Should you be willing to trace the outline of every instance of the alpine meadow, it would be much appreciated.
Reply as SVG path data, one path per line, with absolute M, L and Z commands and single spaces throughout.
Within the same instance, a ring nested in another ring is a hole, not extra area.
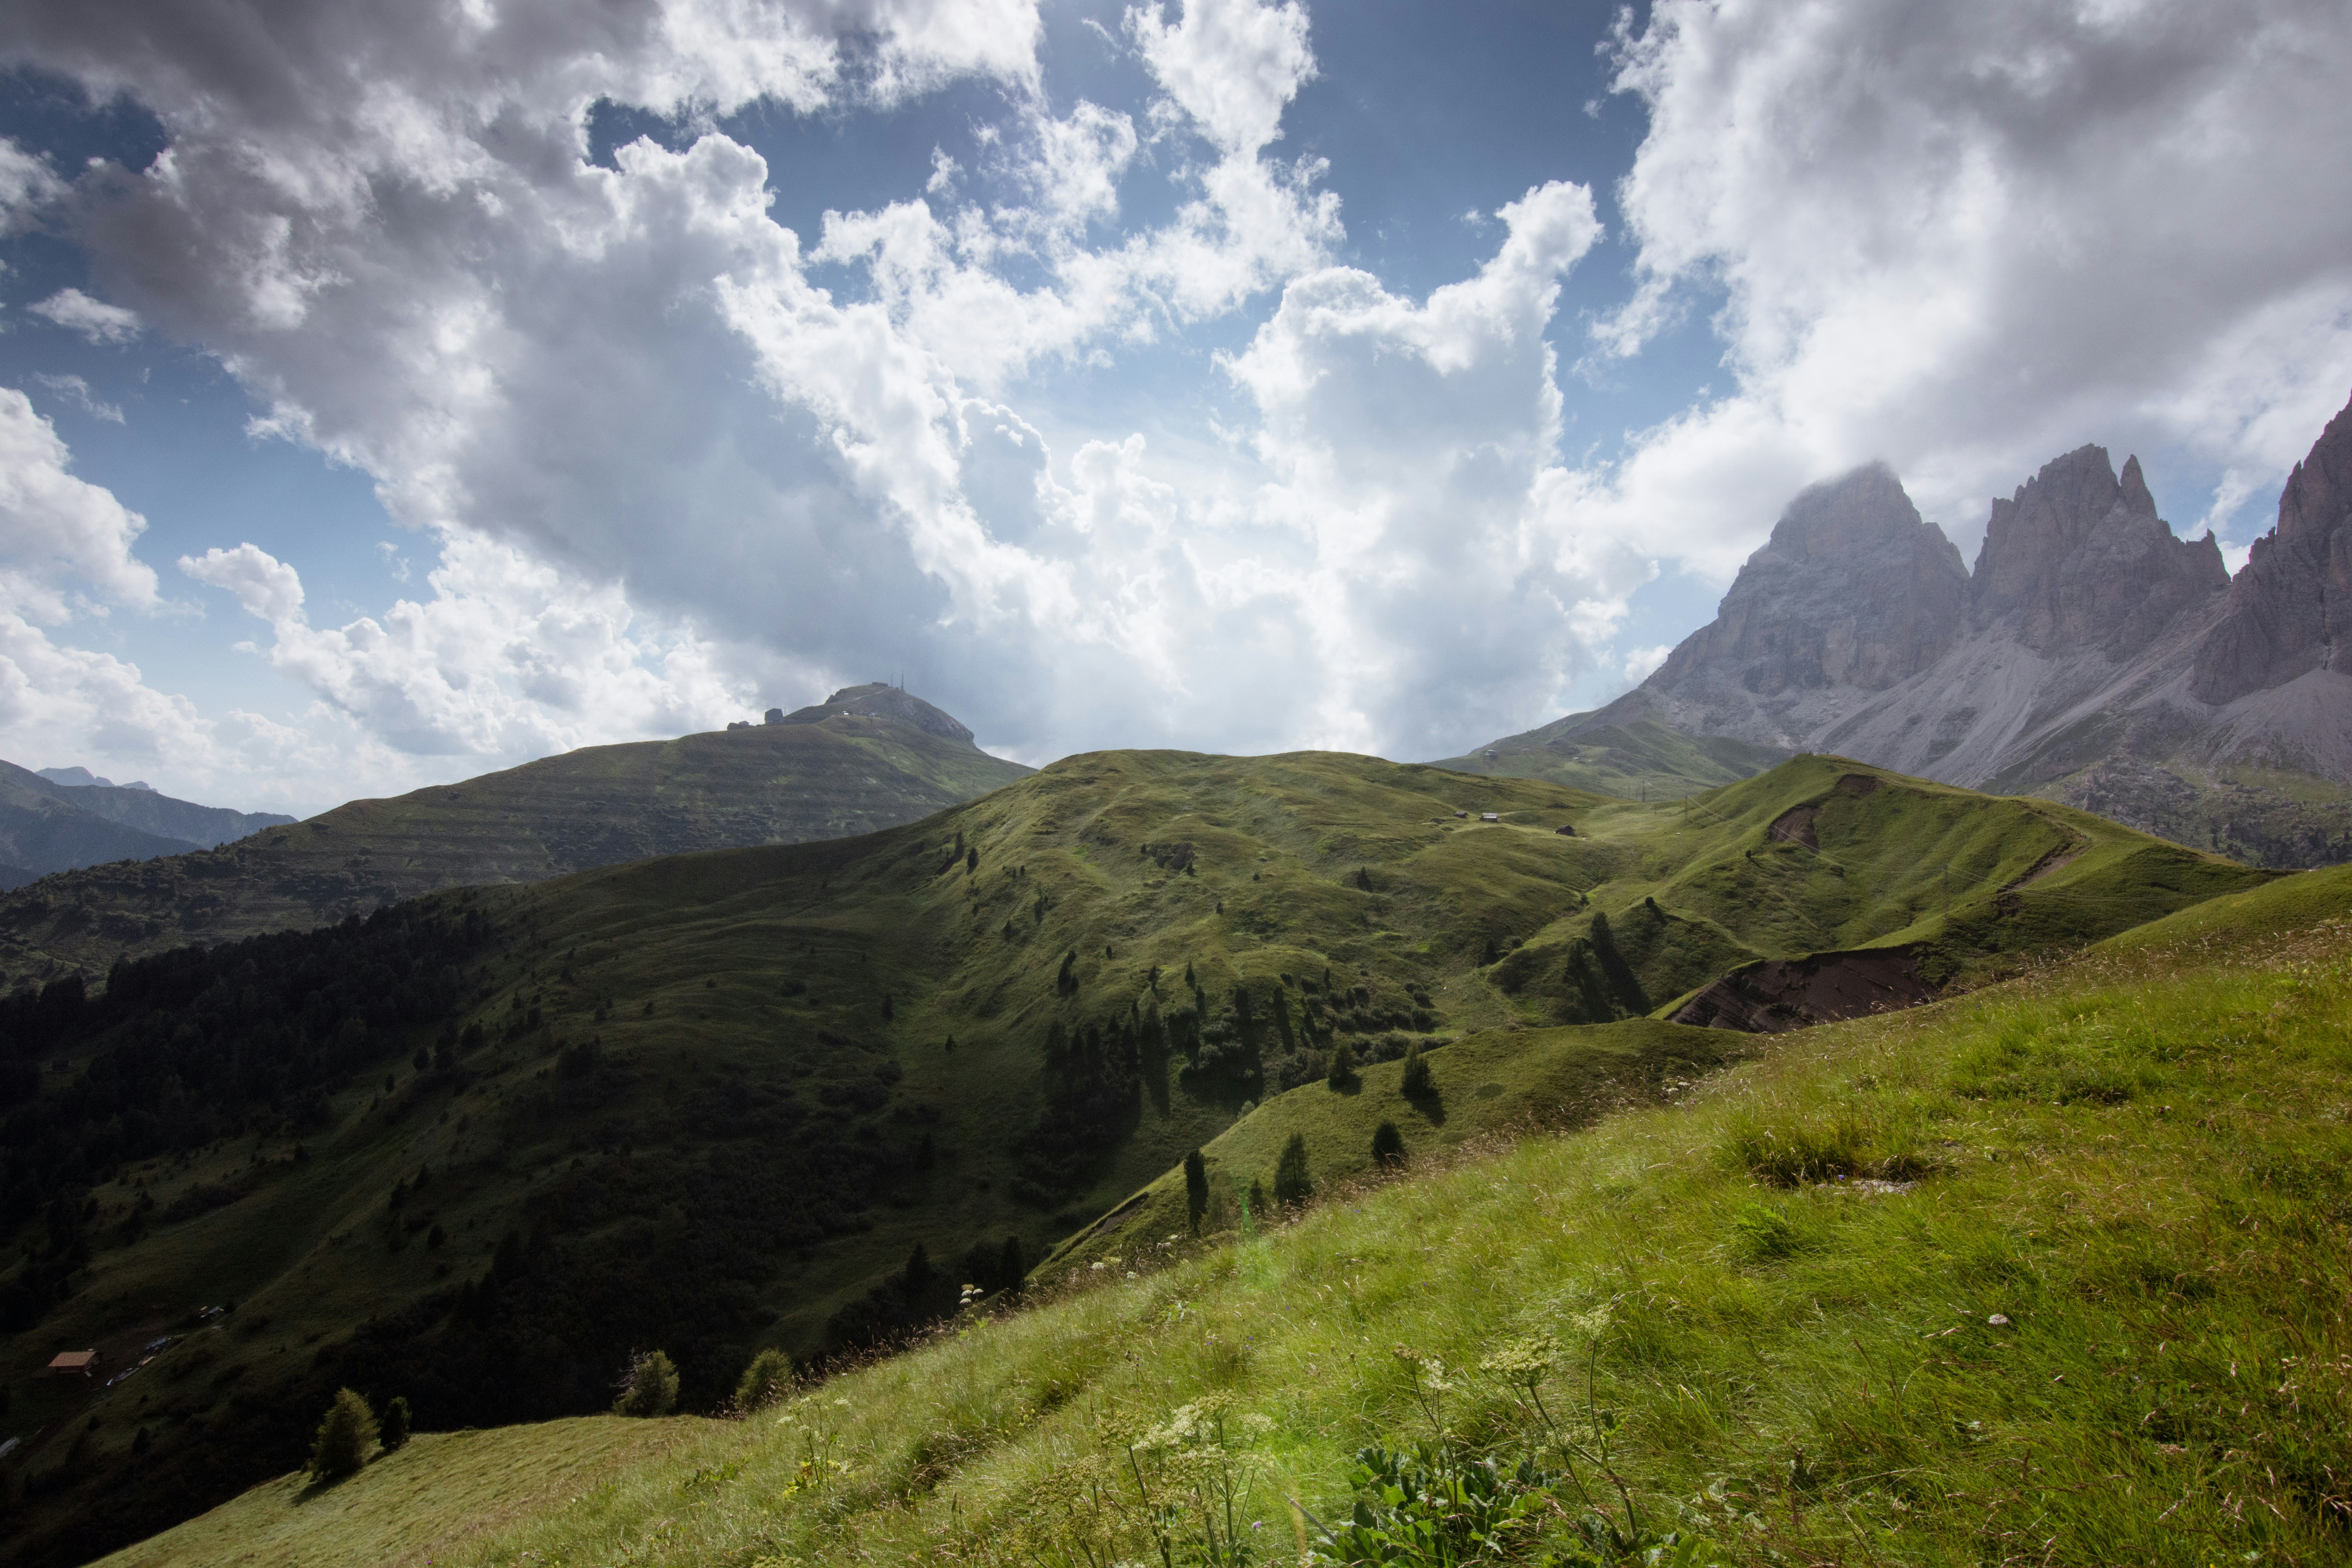
M 34 1568 L 2306 1568 L 2352 1563 L 2352 13 L 2342 0 L 11 0 L 0 26 L 0 1565 Z

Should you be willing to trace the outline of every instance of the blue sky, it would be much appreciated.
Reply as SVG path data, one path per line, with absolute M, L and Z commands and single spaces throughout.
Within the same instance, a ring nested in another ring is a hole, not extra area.
M 1797 488 L 1881 457 L 1972 558 L 1989 500 L 2085 440 L 2141 456 L 2167 517 L 2239 551 L 2268 525 L 2281 478 L 2352 389 L 2352 223 L 2343 8 L 2314 0 L 2108 0 L 1950 8 L 1873 0 L 1607 5 L 857 0 L 857 4 L 500 0 L 454 7 L 25 3 L 0 22 L 0 752 L 25 766 L 79 764 L 209 802 L 301 811 L 486 771 L 572 746 L 682 732 L 895 672 L 1024 761 L 1112 744 L 1445 755 L 1608 699 L 1696 625 Z

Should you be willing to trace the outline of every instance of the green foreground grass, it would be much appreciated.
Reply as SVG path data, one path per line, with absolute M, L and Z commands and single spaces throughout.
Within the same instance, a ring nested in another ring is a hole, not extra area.
M 1609 1435 L 1612 1467 L 1647 1527 L 1683 1533 L 1683 1563 L 2120 1563 L 2344 1561 L 2352 1341 L 2344 1318 L 2351 1168 L 2352 873 L 2314 873 L 2180 915 L 2065 963 L 1934 1007 L 1789 1036 L 1660 1107 L 1334 1196 L 1296 1222 L 1213 1247 L 1147 1238 L 1084 1278 L 1103 1281 L 842 1376 L 457 1545 L 437 1563 L 594 1564 L 1158 1560 L 1136 1478 L 1181 1494 L 1229 1479 L 1258 1561 L 1295 1557 L 1307 1533 L 1293 1503 L 1325 1518 L 1346 1510 L 1350 1457 L 1361 1445 L 1432 1439 L 1509 1458 L 1542 1447 L 1524 1382 L 1535 1355 L 1545 1408 L 1588 1449 Z M 284 1489 L 264 1489 L 152 1545 L 188 1563 L 237 1561 L 231 1543 L 297 1530 Z M 523 1430 L 513 1464 L 528 1477 L 614 1421 Z M 460 1488 L 415 1489 L 411 1529 L 440 1539 L 470 1505 Z M 299 1561 L 369 1561 L 338 1515 L 317 1512 Z M 352 1498 L 402 1483 L 396 1458 L 344 1484 Z M 1588 1467 L 1597 1500 L 1622 1518 L 1626 1504 Z

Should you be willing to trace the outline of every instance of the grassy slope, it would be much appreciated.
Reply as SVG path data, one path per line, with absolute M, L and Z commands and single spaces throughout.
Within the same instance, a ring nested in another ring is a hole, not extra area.
M 1785 752 L 1734 740 L 1687 735 L 1652 719 L 1637 718 L 1621 724 L 1587 725 L 1593 715 L 1576 713 L 1534 731 L 1496 741 L 1465 755 L 1433 764 L 1465 773 L 1534 778 L 1628 799 L 1668 799 L 1752 776 L 1785 760 Z
M 337 1101 L 339 1128 L 292 1166 L 283 1146 L 239 1140 L 99 1188 L 102 1219 L 127 1209 L 139 1179 L 165 1207 L 190 1187 L 250 1182 L 251 1196 L 98 1256 L 80 1291 L 10 1356 L 24 1425 L 83 1414 L 82 1394 L 31 1377 L 54 1343 L 136 1347 L 200 1300 L 238 1300 L 233 1329 L 193 1338 L 99 1405 L 98 1458 L 118 1465 L 136 1426 L 168 1409 L 177 1432 L 331 1368 L 354 1322 L 394 1313 L 484 1271 L 497 1240 L 588 1182 L 691 1170 L 721 1146 L 684 1108 L 887 1057 L 903 1071 L 887 1109 L 840 1115 L 830 1134 L 908 1154 L 919 1128 L 936 1139 L 937 1166 L 919 1173 L 907 1158 L 865 1213 L 866 1229 L 775 1256 L 751 1302 L 766 1327 L 679 1320 L 671 1345 L 710 1398 L 756 1342 L 813 1347 L 827 1318 L 923 1243 L 943 1263 L 1011 1231 L 1035 1254 L 1155 1182 L 1200 1144 L 1244 1187 L 1291 1117 L 1311 1131 L 1327 1173 L 1362 1159 L 1392 1065 L 1367 1068 L 1365 1095 L 1345 1100 L 1310 1084 L 1227 1132 L 1247 1091 L 1170 1070 L 1148 1087 L 1133 1131 L 1050 1212 L 1014 1201 L 1011 1185 L 1041 1100 L 1040 1039 L 1048 1026 L 1192 1005 L 1181 982 L 1189 964 L 1215 1008 L 1241 981 L 1296 1009 L 1361 988 L 1328 1023 L 1391 1034 L 1422 990 L 1435 1034 L 1483 1037 L 1433 1054 L 1447 1119 L 1437 1143 L 1515 1122 L 1588 1115 L 1613 1092 L 1596 1074 L 1643 1089 L 1748 1042 L 1649 1026 L 1601 1050 L 1508 1027 L 1552 1024 L 1575 1011 L 1550 960 L 1603 909 L 1657 1001 L 1706 977 L 1705 964 L 1879 940 L 1958 940 L 1943 926 L 1932 857 L 1953 857 L 1956 910 L 1983 906 L 1974 941 L 1990 952 L 2008 940 L 1998 893 L 2080 832 L 2095 848 L 2024 893 L 2074 887 L 2095 921 L 2069 905 L 2047 930 L 2080 942 L 2250 880 L 2250 873 L 2052 808 L 1891 779 L 1868 797 L 1838 791 L 1854 764 L 1811 757 L 1690 804 L 1639 806 L 1547 785 L 1319 753 L 1248 760 L 1131 752 L 1077 758 L 922 824 L 854 840 L 667 858 L 471 895 L 500 930 L 470 1010 L 497 1034 L 519 996 L 545 1009 L 545 1027 L 478 1054 L 462 1089 L 411 1074 L 405 1041 L 389 1043 L 401 1092 L 383 1102 L 365 1079 Z M 407 1215 L 446 1226 L 446 1248 L 383 1245 L 385 1192 L 428 1163 L 439 1185 Z M 598 1098 L 569 1106 L 547 1099 L 557 1044 L 594 1035 L 608 1064 Z M 1822 850 L 1765 840 L 1768 824 L 1811 802 Z M 1181 839 L 1197 850 L 1192 875 L 1167 871 L 1136 847 Z M 977 873 L 944 864 L 958 833 L 981 854 Z M 2147 858 L 2183 889 L 2123 875 Z M 55 1466 L 65 1447 L 55 1430 L 29 1464 Z M 1073 992 L 1056 989 L 1058 964 L 1075 951 Z
M 1537 1128 L 1554 1130 L 1582 1125 L 1629 1102 L 1670 1100 L 1701 1076 L 1750 1055 L 1757 1040 L 1748 1036 L 1641 1019 L 1606 1025 L 1489 1031 L 1467 1037 L 1427 1056 L 1431 1091 L 1408 1098 L 1402 1090 L 1402 1060 L 1364 1067 L 1350 1085 L 1308 1084 L 1268 1100 L 1202 1147 L 1211 1192 L 1201 1229 L 1205 1235 L 1229 1234 L 1242 1226 L 1243 1197 L 1254 1183 L 1271 1194 L 1277 1158 L 1294 1133 L 1306 1139 L 1311 1176 L 1319 1186 L 1350 1184 L 1376 1173 L 1371 1140 L 1382 1121 L 1397 1126 L 1412 1163 Z M 1056 1249 L 1045 1267 L 1047 1277 L 1192 1230 L 1184 1173 L 1178 1165 Z
M 116 958 L 267 931 L 306 928 L 439 889 L 459 885 L 531 881 L 616 861 L 695 850 L 845 837 L 908 822 L 1025 776 L 1030 770 L 899 723 L 845 716 L 816 723 L 688 735 L 677 740 L 586 748 L 515 768 L 386 800 L 363 800 L 205 852 L 97 867 L 49 879 L 0 898 L 0 961 L 9 983 L 76 972 L 100 977 Z
M 1266 1419 L 1242 1494 L 1274 1556 L 1294 1538 L 1287 1497 L 1327 1515 L 1343 1507 L 1346 1457 L 1359 1444 L 1429 1435 L 1399 1344 L 1453 1368 L 1436 1414 L 1461 1445 L 1514 1454 L 1535 1430 L 1485 1357 L 1530 1332 L 1559 1342 L 1545 1395 L 1575 1430 L 1590 1405 L 1617 1414 L 1617 1467 L 1646 1517 L 1706 1537 L 1691 1562 L 1945 1564 L 2342 1561 L 2342 1433 L 2352 1419 L 2352 1335 L 2341 1310 L 2352 1147 L 2345 1119 L 2352 879 L 2280 882 L 2025 978 L 1919 1011 L 1807 1031 L 1655 1108 L 1330 1205 L 1244 1244 L 1133 1254 L 1143 1276 L 1077 1293 L 852 1374 L 452 1553 L 460 1563 L 1011 1562 L 1034 1547 L 1144 1556 L 1123 1436 L 1211 1395 Z M 205 1521 L 214 1542 L 309 1528 L 267 1489 Z M 461 1510 L 425 1493 L 413 1528 L 446 1532 Z M 352 1562 L 321 1516 L 304 1563 Z M 201 1566 L 234 1559 L 190 1532 L 170 1560 Z M 398 1484 L 389 1465 L 346 1484 L 355 1497 Z M 549 1462 L 579 1440 L 570 1432 L 532 1429 Z M 1892 1170 L 1913 1184 L 1864 1189 L 1853 1179 Z M 801 1485 L 812 1451 L 840 1462 Z

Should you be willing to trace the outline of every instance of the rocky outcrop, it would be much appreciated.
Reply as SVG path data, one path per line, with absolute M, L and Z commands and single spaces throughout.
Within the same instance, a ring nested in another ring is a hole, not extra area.
M 1767 543 L 1744 564 L 1712 623 L 1685 639 L 1641 689 L 1649 709 L 1679 730 L 1791 750 L 1870 698 L 1935 663 L 1960 634 L 1968 606 L 1969 577 L 1956 547 L 1921 517 L 1890 468 L 1875 463 L 1802 492 L 1788 506 Z
M 2294 468 L 2283 490 L 2275 530 L 2254 544 L 2248 563 L 2231 585 L 2224 617 L 2198 651 L 2189 690 L 2198 700 L 2219 706 L 2262 690 L 2281 687 L 2315 669 L 2352 674 L 2352 405 L 2332 419 L 2305 460 Z
M 1968 787 L 2061 799 L 2181 842 L 2269 865 L 2329 864 L 2352 857 L 2352 407 L 2336 416 L 2284 489 L 2277 524 L 2232 583 L 2212 538 L 2181 541 L 2163 520 L 2136 457 L 2116 472 L 2105 448 L 2087 445 L 2053 460 L 1992 509 L 1972 573 L 1935 527 L 1920 520 L 1891 472 L 1877 465 L 1801 493 L 1724 596 L 1717 619 L 1685 640 L 1648 681 L 1607 707 L 1499 743 L 1500 762 L 1471 771 L 1534 771 L 1536 755 L 1569 757 L 1597 783 L 1635 731 L 1662 725 L 1700 742 L 1830 752 Z M 1683 756 L 1680 781 L 1644 782 L 1657 793 L 1683 793 L 1722 782 Z
M 1979 637 L 2006 629 L 2018 644 L 2045 657 L 2062 658 L 2095 650 L 2112 663 L 2126 660 L 2229 588 L 2229 576 L 2215 540 L 2181 541 L 2160 518 L 2135 455 L 2117 477 L 2105 449 L 2092 444 L 2053 461 L 2005 502 L 1996 499 L 1969 590 L 1969 634 Z
M 877 682 L 839 689 L 821 703 L 772 718 L 769 721 L 788 724 L 811 723 L 843 715 L 889 720 L 908 725 L 941 739 L 976 747 L 973 732 L 950 715 L 887 682 Z

